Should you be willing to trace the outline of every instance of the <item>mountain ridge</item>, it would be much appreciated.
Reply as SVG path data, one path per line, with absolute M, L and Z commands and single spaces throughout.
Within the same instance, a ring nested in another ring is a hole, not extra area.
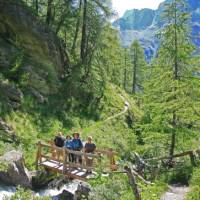
M 113 26 L 119 30 L 119 34 L 122 46 L 126 48 L 130 46 L 134 39 L 139 40 L 144 49 L 147 61 L 156 55 L 157 50 L 159 46 L 159 41 L 155 35 L 165 23 L 162 19 L 161 14 L 164 8 L 164 4 L 169 2 L 172 0 L 166 0 L 162 2 L 156 10 L 144 8 L 144 9 L 130 9 L 126 11 L 122 17 L 117 20 L 113 22 Z M 195 38 L 200 32 L 200 1 L 191 0 L 187 0 L 187 4 L 189 5 L 189 11 L 191 15 L 191 29 L 192 39 L 195 45 L 200 46 L 200 38 Z

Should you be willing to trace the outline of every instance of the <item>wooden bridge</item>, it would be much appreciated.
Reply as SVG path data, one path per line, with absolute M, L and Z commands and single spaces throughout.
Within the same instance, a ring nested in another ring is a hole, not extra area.
M 71 178 L 79 179 L 81 180 L 85 180 L 91 177 L 91 174 L 86 173 L 91 170 L 93 174 L 98 171 L 99 172 L 109 172 L 117 170 L 117 166 L 115 162 L 115 157 L 118 154 L 111 149 L 105 150 L 95 150 L 95 152 L 91 154 L 92 153 L 85 153 L 83 149 L 83 151 L 74 151 L 63 147 L 63 148 L 56 147 L 53 142 L 49 142 L 49 144 L 44 144 L 39 141 L 37 145 L 38 147 L 36 162 L 36 167 L 41 166 L 48 170 L 58 173 L 62 174 Z M 76 161 L 72 160 L 72 156 L 78 159 Z M 81 162 L 77 161 L 78 160 L 80 160 L 81 158 Z M 87 164 L 90 163 L 89 165 Z

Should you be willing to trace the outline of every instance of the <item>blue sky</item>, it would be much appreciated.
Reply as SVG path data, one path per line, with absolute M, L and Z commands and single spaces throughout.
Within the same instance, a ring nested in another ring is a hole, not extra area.
M 112 0 L 113 6 L 114 9 L 118 12 L 119 16 L 122 16 L 126 10 L 135 8 L 139 9 L 144 8 L 149 8 L 156 9 L 160 3 L 164 1 L 165 0 Z

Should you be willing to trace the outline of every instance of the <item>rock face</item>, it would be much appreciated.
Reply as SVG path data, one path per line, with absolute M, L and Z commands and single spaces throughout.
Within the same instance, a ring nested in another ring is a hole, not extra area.
M 54 94 L 59 91 L 59 87 L 61 84 L 61 75 L 68 71 L 69 65 L 69 60 L 63 44 L 56 34 L 47 27 L 35 16 L 31 12 L 21 0 L 16 1 L 14 0 L 0 0 L 0 73 L 2 73 L 6 80 L 11 80 L 21 87 L 29 89 L 33 89 L 31 94 L 37 98 L 41 102 L 45 101 L 42 96 Z M 18 94 L 13 91 L 8 94 L 9 98 L 16 100 L 19 100 L 15 98 Z
M 122 30 L 144 30 L 150 26 L 153 22 L 156 12 L 155 10 L 144 8 L 145 9 L 137 10 L 139 9 L 127 10 L 125 13 L 123 17 L 118 20 L 119 21 L 114 22 L 114 25 L 118 23 L 118 24 Z
M 42 187 L 46 187 L 48 185 L 48 188 L 49 186 L 49 182 L 52 181 L 52 177 L 50 176 L 49 175 L 47 171 L 43 170 L 41 171 L 34 171 L 30 172 L 32 176 L 32 187 L 35 189 L 41 189 Z
M 114 27 L 118 28 L 121 42 L 124 47 L 130 46 L 130 45 L 135 38 L 140 41 L 145 50 L 147 60 L 149 60 L 155 55 L 157 50 L 159 46 L 159 41 L 155 35 L 159 30 L 166 23 L 162 19 L 161 14 L 164 8 L 164 3 L 168 3 L 172 0 L 166 0 L 161 4 L 157 10 L 145 9 L 140 10 L 136 9 L 126 11 L 123 17 L 117 20 L 113 23 Z M 191 15 L 191 20 L 192 36 L 198 36 L 200 31 L 200 20 L 199 22 L 200 14 L 200 0 L 185 0 L 188 4 Z M 193 41 L 198 47 L 200 44 L 200 38 L 196 37 L 193 37 Z
M 0 96 L 0 100 L 6 104 L 8 105 L 6 106 L 12 107 L 14 109 L 18 108 L 20 106 L 23 96 L 21 90 L 14 85 L 12 83 L 12 85 L 8 83 L 0 81 L 0 91 L 1 95 Z
M 82 198 L 82 197 L 87 199 L 87 196 L 88 198 L 90 191 L 91 193 L 91 187 L 88 183 L 82 182 L 78 185 L 76 192 L 75 193 L 75 200 L 81 200 Z
M 28 171 L 25 167 L 24 165 L 24 161 L 22 153 L 14 150 L 9 152 L 8 152 L 1 157 L 0 158 L 0 180 L 3 182 L 17 186 L 18 185 L 28 188 L 30 188 L 32 187 L 31 180 L 31 176 Z
M 17 140 L 16 135 L 13 129 L 7 124 L 6 123 L 0 116 L 0 139 L 7 142 L 13 142 Z
M 51 199 L 56 200 L 75 200 L 75 198 L 74 194 L 66 190 L 63 190 L 63 192 L 57 196 L 56 196 Z

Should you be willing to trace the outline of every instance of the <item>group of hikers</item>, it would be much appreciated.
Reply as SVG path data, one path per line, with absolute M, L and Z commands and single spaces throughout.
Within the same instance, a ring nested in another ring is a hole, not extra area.
M 89 153 L 93 154 L 95 152 L 96 148 L 96 146 L 94 142 L 93 141 L 92 136 L 88 136 L 87 140 L 88 141 L 84 144 L 80 137 L 80 134 L 77 132 L 73 133 L 73 136 L 67 135 L 65 138 L 62 133 L 63 132 L 58 132 L 54 139 L 54 142 L 55 146 L 62 148 L 64 148 L 75 151 L 84 151 L 85 153 Z M 82 156 L 71 153 L 70 153 L 68 155 L 69 162 L 72 163 L 77 163 L 82 164 Z M 85 158 L 87 167 L 89 167 L 87 171 L 87 173 L 92 173 L 91 169 L 93 162 L 93 158 L 88 156 L 86 157 Z M 61 154 L 62 153 L 58 151 L 57 154 L 58 161 L 60 158 Z

